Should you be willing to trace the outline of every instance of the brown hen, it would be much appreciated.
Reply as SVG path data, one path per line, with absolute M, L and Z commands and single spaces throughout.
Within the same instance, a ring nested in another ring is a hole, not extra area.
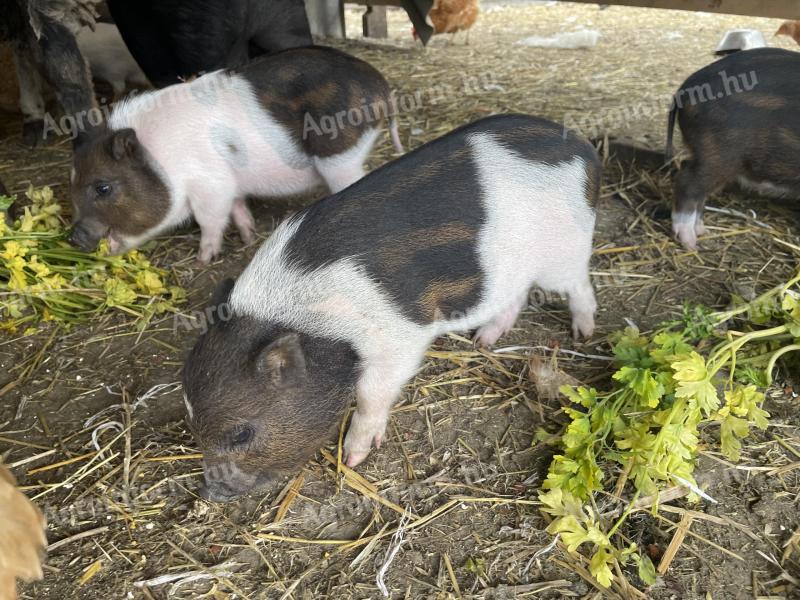
M 444 33 L 455 33 L 459 31 L 465 31 L 470 29 L 476 21 L 480 11 L 478 0 L 435 0 L 434 4 L 428 14 L 429 19 L 433 27 L 435 33 L 439 34 Z
M 17 489 L 15 479 L 5 465 L 0 464 L 0 600 L 13 600 L 17 598 L 16 589 L 16 577 L 30 582 L 42 578 L 41 558 L 47 545 L 44 529 L 45 519 L 37 507 L 21 492 Z
M 800 21 L 787 21 L 782 24 L 778 30 L 775 35 L 784 35 L 792 37 L 799 45 L 800 43 Z

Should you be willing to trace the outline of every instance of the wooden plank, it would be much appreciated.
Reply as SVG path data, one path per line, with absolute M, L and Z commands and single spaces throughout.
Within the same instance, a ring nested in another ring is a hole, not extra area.
M 603 3 L 614 5 L 694 11 L 752 16 L 792 19 L 800 19 L 800 1 L 796 0 L 604 0 Z M 596 0 L 568 0 L 574 2 L 597 4 Z
M 346 0 L 346 3 L 351 4 L 356 4 L 366 6 L 393 6 L 402 7 L 403 5 L 402 0 Z
M 378 38 L 388 38 L 388 27 L 386 13 L 386 6 L 375 6 L 369 5 L 362 17 L 362 22 L 363 34 L 365 37 Z
M 312 35 L 324 37 L 345 38 L 345 31 L 344 6 L 340 0 L 305 0 L 306 10 Z

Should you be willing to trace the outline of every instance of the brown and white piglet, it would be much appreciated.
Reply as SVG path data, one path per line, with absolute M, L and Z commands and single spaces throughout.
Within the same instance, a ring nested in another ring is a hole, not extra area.
M 671 158 L 674 126 L 678 120 L 684 141 L 693 158 L 682 163 L 673 181 L 674 189 L 672 224 L 674 233 L 686 248 L 695 250 L 698 236 L 704 234 L 703 210 L 708 196 L 734 182 L 763 195 L 779 197 L 800 195 L 800 53 L 772 48 L 759 48 L 734 53 L 707 66 L 690 76 L 675 95 L 668 128 L 667 158 Z
M 194 217 L 201 229 L 200 262 L 207 262 L 220 253 L 224 231 L 231 217 L 245 242 L 253 240 L 254 221 L 246 205 L 246 196 L 285 196 L 305 192 L 324 182 L 333 193 L 345 188 L 364 175 L 363 163 L 377 137 L 383 118 L 391 115 L 393 104 L 388 84 L 379 72 L 363 61 L 331 48 L 311 47 L 287 50 L 255 61 L 235 71 L 217 71 L 192 81 L 127 99 L 116 106 L 106 126 L 76 150 L 72 180 L 72 196 L 75 212 L 73 243 L 88 251 L 106 236 L 112 253 L 128 250 Z M 398 151 L 402 150 L 393 120 L 392 135 Z
M 365 459 L 372 445 L 380 446 L 392 405 L 418 368 L 430 343 L 445 332 L 476 330 L 476 341 L 489 346 L 512 327 L 533 285 L 568 295 L 574 335 L 592 334 L 596 304 L 588 273 L 601 171 L 594 147 L 554 123 L 522 114 L 486 118 L 456 130 L 380 168 L 347 189 L 319 201 L 278 226 L 234 284 L 223 286 L 214 302 L 227 304 L 197 343 L 185 363 L 183 378 L 188 422 L 204 455 L 207 498 L 226 501 L 261 485 L 276 474 L 297 471 L 329 437 L 354 397 L 357 403 L 344 444 L 346 463 L 352 467 Z

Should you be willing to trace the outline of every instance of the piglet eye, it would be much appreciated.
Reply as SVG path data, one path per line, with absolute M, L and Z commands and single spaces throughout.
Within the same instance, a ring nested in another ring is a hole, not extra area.
M 105 183 L 100 183 L 95 185 L 95 191 L 98 196 L 103 197 L 107 196 L 111 193 L 112 189 L 112 185 Z
M 229 438 L 231 448 L 239 448 L 248 444 L 252 440 L 254 433 L 253 428 L 245 426 L 237 429 L 232 432 Z

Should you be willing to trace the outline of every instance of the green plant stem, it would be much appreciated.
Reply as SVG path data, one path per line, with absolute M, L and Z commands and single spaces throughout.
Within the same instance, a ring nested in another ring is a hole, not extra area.
M 783 293 L 796 284 L 800 282 L 800 271 L 796 276 L 788 282 L 775 287 L 762 294 L 753 300 L 743 305 L 730 310 L 716 313 L 712 315 L 715 320 L 717 325 L 719 325 L 742 313 L 746 312 L 761 303 L 765 300 L 778 294 Z
M 778 359 L 785 354 L 794 351 L 800 351 L 800 344 L 794 344 L 784 347 L 773 353 L 766 367 L 766 372 L 767 382 L 771 385 L 773 381 L 772 374 Z
M 786 325 L 782 325 L 767 329 L 750 332 L 732 341 L 727 343 L 713 353 L 707 362 L 711 366 L 710 371 L 711 376 L 715 375 L 726 363 L 730 357 L 724 356 L 729 353 L 732 357 L 741 347 L 755 339 L 762 339 L 786 333 L 788 329 Z

